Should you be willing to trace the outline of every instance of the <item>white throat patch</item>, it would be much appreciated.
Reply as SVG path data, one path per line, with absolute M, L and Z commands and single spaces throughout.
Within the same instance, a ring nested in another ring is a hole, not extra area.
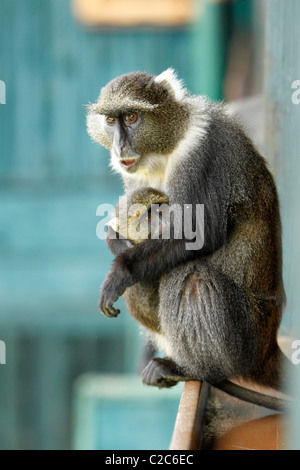
M 185 135 L 178 144 L 176 148 L 171 153 L 164 155 L 149 155 L 146 159 L 147 167 L 141 167 L 136 173 L 130 174 L 121 169 L 116 158 L 112 153 L 112 162 L 111 166 L 117 171 L 122 174 L 126 190 L 135 190 L 144 187 L 150 187 L 159 190 L 168 194 L 168 182 L 172 180 L 171 176 L 177 169 L 183 159 L 188 158 L 191 152 L 195 151 L 207 135 L 207 131 L 210 124 L 209 103 L 207 99 L 203 96 L 187 97 L 184 101 L 189 104 L 191 115 L 191 123 Z

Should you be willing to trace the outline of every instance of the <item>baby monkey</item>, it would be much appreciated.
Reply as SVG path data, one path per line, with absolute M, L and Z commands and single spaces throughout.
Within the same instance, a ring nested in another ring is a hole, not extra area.
M 215 263 L 214 255 L 180 265 L 154 282 L 139 282 L 126 289 L 123 296 L 130 314 L 145 328 L 154 347 L 166 354 L 165 358 L 154 357 L 142 372 L 144 384 L 162 387 L 171 387 L 179 381 L 192 379 L 206 381 L 241 399 L 274 409 L 281 409 L 287 404 L 283 400 L 245 389 L 229 381 L 229 378 L 241 377 L 274 387 L 274 379 L 269 384 L 266 379 L 259 380 L 259 371 L 257 365 L 258 349 L 262 333 L 259 329 L 259 307 L 261 300 L 225 275 L 219 264 Z M 172 224 L 167 211 L 162 210 L 169 202 L 169 198 L 162 192 L 149 188 L 143 188 L 120 198 L 108 227 L 107 242 L 115 257 L 147 239 L 161 237 L 165 227 Z M 268 376 L 277 378 L 282 357 L 279 347 L 274 348 L 274 357 L 270 359 Z M 110 306 L 104 312 L 108 317 L 115 317 L 121 312 Z
M 130 195 L 125 195 L 120 198 L 108 226 L 107 243 L 115 256 L 135 245 L 153 237 L 159 237 L 162 232 L 162 213 L 161 208 L 156 206 L 168 205 L 169 199 L 166 195 L 159 191 L 150 188 L 146 188 L 134 192 Z M 144 327 L 152 333 L 160 333 L 160 325 L 158 317 L 159 301 L 159 278 L 152 283 L 144 281 L 137 283 L 126 289 L 123 295 L 126 305 L 131 315 Z M 104 309 L 104 313 L 109 317 L 115 317 L 121 312 L 113 307 Z M 117 245 L 112 243 L 117 233 L 119 239 Z M 118 253 L 115 252 L 116 245 L 118 248 Z M 154 211 L 150 210 L 153 206 Z

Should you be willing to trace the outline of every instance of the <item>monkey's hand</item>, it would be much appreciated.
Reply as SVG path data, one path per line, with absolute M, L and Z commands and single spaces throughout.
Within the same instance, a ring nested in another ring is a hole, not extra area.
M 120 314 L 120 310 L 114 308 L 113 305 L 123 294 L 128 286 L 133 284 L 129 271 L 119 263 L 115 261 L 113 264 L 111 269 L 107 275 L 101 287 L 101 292 L 99 304 L 99 309 L 108 317 L 116 317 Z

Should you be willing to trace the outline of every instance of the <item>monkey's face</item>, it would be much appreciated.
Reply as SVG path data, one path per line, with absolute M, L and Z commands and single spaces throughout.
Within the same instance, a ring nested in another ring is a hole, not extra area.
M 183 136 L 187 127 L 188 115 L 187 107 L 182 103 L 183 91 L 180 96 L 178 83 L 177 94 L 167 81 L 144 73 L 133 73 L 119 77 L 108 84 L 101 92 L 98 102 L 90 107 L 87 121 L 89 134 L 96 141 L 111 151 L 111 164 L 116 171 L 125 174 L 145 173 L 149 175 L 157 173 L 165 159 L 174 149 Z

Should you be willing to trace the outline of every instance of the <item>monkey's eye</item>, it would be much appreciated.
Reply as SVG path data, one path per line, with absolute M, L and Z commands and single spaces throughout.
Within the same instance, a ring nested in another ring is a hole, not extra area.
M 147 215 L 146 218 L 147 222 L 151 222 L 151 210 L 150 210 Z
M 124 116 L 123 118 L 125 123 L 131 125 L 129 124 L 134 124 L 138 119 L 138 114 L 132 113 L 129 114 Z
M 113 125 L 117 122 L 117 118 L 110 116 L 106 116 L 106 118 L 105 119 L 107 124 L 112 126 Z

